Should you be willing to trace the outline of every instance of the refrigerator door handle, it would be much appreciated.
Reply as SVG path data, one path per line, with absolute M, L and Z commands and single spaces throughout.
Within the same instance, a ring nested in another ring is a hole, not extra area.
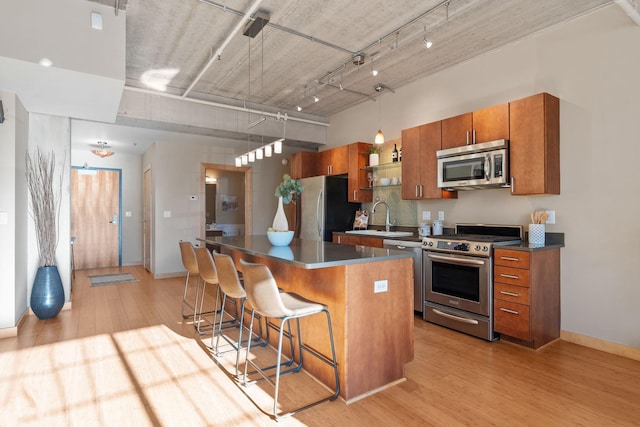
M 318 197 L 317 204 L 317 225 L 318 235 L 321 241 L 323 240 L 322 231 L 322 221 L 323 223 L 322 214 L 322 209 L 323 191 L 321 190 Z

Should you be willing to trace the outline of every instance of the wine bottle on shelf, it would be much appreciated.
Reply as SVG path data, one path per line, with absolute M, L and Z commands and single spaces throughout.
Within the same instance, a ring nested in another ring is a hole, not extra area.
M 394 144 L 394 148 L 392 152 L 392 162 L 398 162 L 398 151 L 396 145 L 397 144 Z

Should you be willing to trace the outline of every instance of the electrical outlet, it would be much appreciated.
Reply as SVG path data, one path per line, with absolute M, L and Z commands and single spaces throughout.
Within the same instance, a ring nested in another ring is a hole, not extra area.
M 171 211 L 163 211 L 163 217 L 166 218 L 170 218 L 171 216 Z
M 431 218 L 431 212 L 429 211 L 422 211 L 422 220 L 430 220 Z
M 444 221 L 445 217 L 444 219 L 444 211 L 438 211 L 438 220 L 443 221 Z
M 388 292 L 388 280 L 376 280 L 374 283 L 374 293 Z
M 125 213 L 125 217 L 132 217 L 132 212 L 130 211 L 126 211 Z
M 198 196 L 196 195 L 191 195 L 190 198 L 191 201 L 196 201 L 198 200 Z
M 555 211 L 551 210 L 546 210 L 548 211 L 544 211 L 548 214 L 548 220 L 547 218 L 546 224 L 555 224 Z

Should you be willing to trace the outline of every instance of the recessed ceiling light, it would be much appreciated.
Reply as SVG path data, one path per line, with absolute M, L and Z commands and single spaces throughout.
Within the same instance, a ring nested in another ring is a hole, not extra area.
M 44 67 L 50 67 L 54 64 L 53 63 L 49 58 L 44 57 L 40 59 L 39 64 Z

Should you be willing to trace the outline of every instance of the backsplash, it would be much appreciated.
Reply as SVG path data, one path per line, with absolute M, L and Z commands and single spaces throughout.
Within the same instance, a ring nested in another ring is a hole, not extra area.
M 390 219 L 393 225 L 406 226 L 417 226 L 417 202 L 413 200 L 403 200 L 401 197 L 401 186 L 390 186 L 387 188 L 382 187 L 373 189 L 373 197 L 374 203 L 364 203 L 362 207 L 370 212 L 370 224 L 380 225 L 384 225 L 386 213 L 383 206 L 378 207 L 375 214 L 371 213 L 371 208 L 376 201 L 381 200 L 385 201 L 389 205 L 390 211 Z

